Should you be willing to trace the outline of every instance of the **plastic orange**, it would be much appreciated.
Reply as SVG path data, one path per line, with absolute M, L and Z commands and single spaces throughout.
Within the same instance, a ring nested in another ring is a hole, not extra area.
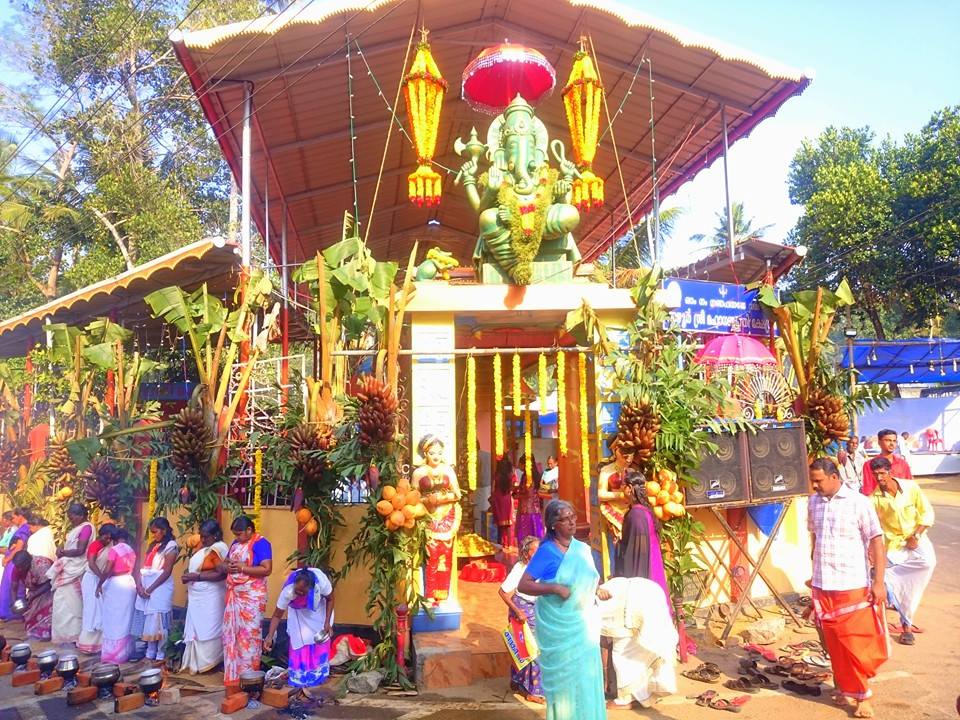
M 671 494 L 671 500 L 675 503 L 683 505 L 684 498 L 683 491 L 677 490 Z
M 398 492 L 391 500 L 393 506 L 396 510 L 400 510 L 406 503 L 406 493 Z
M 654 513 L 657 519 L 662 520 L 665 518 L 665 512 L 663 506 L 658 505 L 653 508 Z
M 415 515 L 416 519 L 422 517 L 427 514 L 427 509 L 422 502 L 414 506 Z
M 190 535 L 187 541 L 188 547 L 195 549 L 200 547 L 202 540 L 200 535 L 195 533 L 195 534 Z
M 382 500 L 377 503 L 376 508 L 379 515 L 386 517 L 390 515 L 394 511 L 393 505 L 390 501 Z
M 666 468 L 662 468 L 657 471 L 657 479 L 662 483 L 668 483 L 676 481 L 676 474 L 672 471 Z
M 648 494 L 647 499 L 648 504 L 652 507 L 656 505 L 657 504 L 657 500 L 656 496 L 649 496 Z
M 408 479 L 403 477 L 398 480 L 397 485 L 397 489 L 402 492 L 406 492 L 410 490 L 410 483 Z
M 397 488 L 389 485 L 385 485 L 382 490 L 381 494 L 382 500 L 392 501 L 397 493 Z
M 409 505 L 404 505 L 401 511 L 406 519 L 415 519 L 415 512 L 414 507 Z
M 395 510 L 390 516 L 390 520 L 394 525 L 398 527 L 402 525 L 405 520 L 404 514 L 399 510 Z
M 651 480 L 646 483 L 646 491 L 649 496 L 656 496 L 662 489 L 659 483 Z
M 312 512 L 307 508 L 301 508 L 296 512 L 296 516 L 297 520 L 300 524 L 305 524 L 309 522 L 313 517 Z
M 662 489 L 656 496 L 658 505 L 663 505 L 670 501 L 670 494 Z
M 304 529 L 307 534 L 312 536 L 316 535 L 319 531 L 319 525 L 315 519 L 311 519 L 310 521 L 305 524 Z
M 390 531 L 394 531 L 398 529 L 398 526 L 389 518 L 388 518 L 385 524 L 386 528 Z
M 412 517 L 407 517 L 402 526 L 406 529 L 411 529 L 415 526 L 416 522 L 416 518 Z
M 416 506 L 421 500 L 421 496 L 419 491 L 415 489 L 406 492 L 406 504 L 410 506 Z

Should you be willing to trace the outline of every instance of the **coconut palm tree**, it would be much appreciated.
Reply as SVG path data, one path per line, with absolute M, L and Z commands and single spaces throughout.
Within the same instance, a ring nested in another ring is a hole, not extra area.
M 672 207 L 659 213 L 659 242 L 654 245 L 652 219 L 649 215 L 631 231 L 615 241 L 612 247 L 596 261 L 596 276 L 599 281 L 611 283 L 614 278 L 614 268 L 616 272 L 616 286 L 625 287 L 633 284 L 634 270 L 652 267 L 661 256 L 666 241 L 671 237 L 678 219 L 685 210 L 680 207 Z M 654 247 L 655 259 L 651 257 L 650 247 Z
M 762 238 L 773 224 L 769 224 L 753 228 L 754 219 L 746 217 L 744 203 L 738 201 L 731 204 L 734 246 L 738 245 L 747 240 Z M 716 213 L 717 224 L 710 235 L 698 234 L 691 236 L 690 241 L 697 243 L 707 243 L 711 251 L 717 251 L 729 247 L 728 229 L 726 208 Z

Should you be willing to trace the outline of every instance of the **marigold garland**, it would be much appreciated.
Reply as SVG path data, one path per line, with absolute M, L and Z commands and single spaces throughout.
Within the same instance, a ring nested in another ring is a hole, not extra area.
M 512 406 L 513 414 L 516 418 L 520 416 L 521 396 L 521 366 L 519 352 L 514 352 L 512 359 Z
M 418 165 L 416 171 L 408 176 L 408 197 L 419 206 L 439 204 L 442 188 L 442 177 L 430 166 L 435 152 L 442 103 L 448 86 L 441 74 L 432 55 L 429 44 L 424 40 L 417 44 L 417 51 L 409 72 L 404 79 L 403 89 Z
M 149 466 L 149 486 L 147 518 L 152 521 L 155 515 L 157 504 L 157 489 L 158 463 L 157 459 L 151 459 Z
M 548 387 L 547 365 L 545 353 L 540 353 L 538 359 L 538 387 L 539 413 L 542 417 L 546 412 L 546 402 Z
M 528 405 L 524 414 L 524 425 L 525 429 L 524 433 L 525 472 L 526 484 L 529 488 L 532 484 L 533 478 L 533 463 L 531 413 Z
M 501 365 L 501 357 L 498 352 L 493 359 L 494 408 L 494 452 L 497 459 L 504 455 L 503 399 L 502 388 Z
M 476 361 L 472 355 L 467 357 L 466 365 L 467 405 L 467 431 L 466 435 L 467 455 L 467 481 L 469 490 L 474 491 L 477 486 L 477 424 L 476 415 Z
M 255 460 L 254 465 L 254 486 L 253 509 L 255 528 L 259 533 L 261 525 L 261 520 L 260 516 L 262 499 L 261 495 L 262 491 L 262 450 L 257 448 L 254 455 Z
M 587 390 L 586 355 L 581 352 L 578 356 L 579 411 L 581 454 L 581 465 L 584 487 L 589 489 L 591 480 L 589 442 L 588 403 Z
M 594 174 L 592 166 L 599 140 L 599 130 L 600 112 L 603 105 L 604 91 L 592 59 L 588 53 L 581 48 L 574 56 L 574 61 L 567 84 L 561 92 L 571 139 L 571 145 L 575 161 L 581 174 L 573 183 L 573 204 L 584 210 L 601 205 L 604 200 L 604 184 L 602 179 Z
M 558 415 L 558 442 L 559 452 L 561 456 L 565 456 L 568 450 L 567 443 L 567 421 L 565 404 L 566 400 L 565 379 L 565 356 L 563 350 L 557 353 L 557 381 L 558 387 L 557 391 Z

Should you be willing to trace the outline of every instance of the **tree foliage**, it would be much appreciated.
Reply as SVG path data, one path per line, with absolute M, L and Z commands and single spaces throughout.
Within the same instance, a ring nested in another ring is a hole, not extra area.
M 0 89 L 0 121 L 10 137 L 0 143 L 0 279 L 13 291 L 0 299 L 1 318 L 132 267 L 202 237 L 225 232 L 229 173 L 167 38 L 173 27 L 190 29 L 257 17 L 264 9 L 261 0 L 219 0 L 215 3 L 165 0 L 143 4 L 125 0 L 23 0 L 18 6 L 0 45 L 2 63 L 23 73 L 27 81 Z
M 754 228 L 754 219 L 747 217 L 744 203 L 740 200 L 731 204 L 731 216 L 734 242 L 735 246 L 749 240 L 761 238 L 772 225 L 769 224 Z M 697 234 L 690 237 L 691 241 L 699 243 L 706 243 L 709 248 L 714 251 L 726 249 L 729 245 L 729 232 L 726 208 L 715 213 L 716 225 L 709 235 L 703 234 Z
M 937 316 L 956 317 L 960 287 L 960 105 L 937 111 L 919 133 L 906 135 L 899 143 L 888 139 L 878 142 L 869 128 L 828 128 L 816 140 L 804 142 L 792 161 L 788 180 L 791 201 L 806 208 L 792 234 L 793 241 L 808 247 L 807 261 L 798 267 L 793 279 L 800 286 L 835 285 L 841 277 L 847 277 L 860 302 L 855 310 L 880 339 L 892 334 L 914 335 Z

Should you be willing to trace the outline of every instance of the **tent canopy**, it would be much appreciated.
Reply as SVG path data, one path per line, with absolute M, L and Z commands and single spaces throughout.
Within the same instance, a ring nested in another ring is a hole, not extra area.
M 286 218 L 290 263 L 302 262 L 340 238 L 342 213 L 357 207 L 362 230 L 371 227 L 369 246 L 378 258 L 406 260 L 414 241 L 448 250 L 467 266 L 476 243 L 477 217 L 447 172 L 439 208 L 418 208 L 407 199 L 407 175 L 417 167 L 415 151 L 397 124 L 408 125 L 402 99 L 395 122 L 390 113 L 412 29 L 426 25 L 436 63 L 450 84 L 437 141 L 437 169 L 457 171 L 464 160 L 453 153 L 454 139 L 467 138 L 473 125 L 484 135 L 491 118 L 477 113 L 458 97 L 462 71 L 485 48 L 508 40 L 540 50 L 557 71 L 559 88 L 565 83 L 581 36 L 593 38 L 611 115 L 617 115 L 614 132 L 628 198 L 625 203 L 609 133 L 602 138 L 593 169 L 606 180 L 607 205 L 584 215 L 575 236 L 585 261 L 590 261 L 629 229 L 627 206 L 637 219 L 653 206 L 649 71 L 653 73 L 657 173 L 661 199 L 723 155 L 723 116 L 733 144 L 810 84 L 809 75 L 651 17 L 614 0 L 492 0 L 419 0 L 330 0 L 315 3 L 293 3 L 284 13 L 205 30 L 173 33 L 170 39 L 235 176 L 240 178 L 244 97 L 248 88 L 252 94 L 251 173 L 252 215 L 277 260 L 280 234 Z M 559 89 L 539 103 L 538 113 L 553 138 L 570 141 Z M 392 137 L 385 157 L 382 150 L 389 131 Z M 380 178 L 375 212 L 369 215 Z
M 892 382 L 902 384 L 924 384 L 960 382 L 960 340 L 941 338 L 916 338 L 908 340 L 889 341 L 857 340 L 853 347 L 853 366 L 859 373 L 859 382 L 875 384 Z M 842 368 L 851 368 L 849 347 L 842 347 Z

